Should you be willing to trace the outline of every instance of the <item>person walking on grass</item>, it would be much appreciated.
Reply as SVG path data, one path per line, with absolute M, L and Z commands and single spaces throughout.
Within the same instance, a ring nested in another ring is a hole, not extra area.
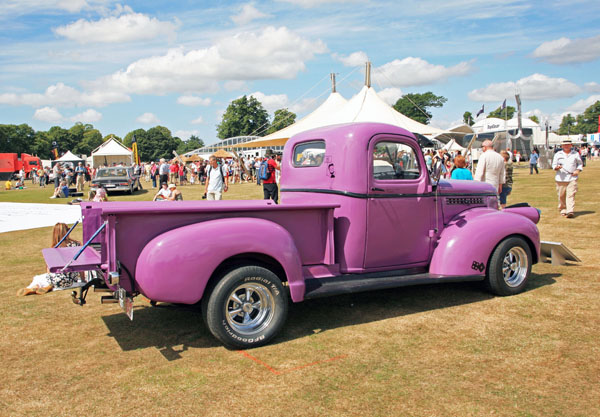
M 493 149 L 491 140 L 485 140 L 482 144 L 483 153 L 479 158 L 475 174 L 474 179 L 481 182 L 485 182 L 494 186 L 494 187 L 499 195 L 502 190 L 502 186 L 505 181 L 505 165 L 504 160 L 500 154 L 499 154 Z
M 534 174 L 533 173 L 533 170 L 535 170 L 536 174 L 539 174 L 538 168 L 537 164 L 539 159 L 539 155 L 537 149 L 533 149 L 532 153 L 531 153 L 529 162 L 530 170 L 530 175 Z
M 206 171 L 207 178 L 205 188 L 205 193 L 207 200 L 222 200 L 222 193 L 228 191 L 228 173 L 225 167 L 219 165 L 215 156 L 211 156 L 209 160 L 209 165 Z
M 580 173 L 583 169 L 583 163 L 579 154 L 573 149 L 571 140 L 567 139 L 562 142 L 562 149 L 555 154 L 553 159 L 552 166 L 556 173 L 555 178 L 558 197 L 559 202 L 558 207 L 561 215 L 567 218 L 574 218 L 575 196 L 578 190 L 577 181 Z

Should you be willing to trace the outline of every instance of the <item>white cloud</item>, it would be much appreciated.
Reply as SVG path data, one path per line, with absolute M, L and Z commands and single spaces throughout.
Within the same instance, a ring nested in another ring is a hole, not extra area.
M 138 122 L 144 124 L 158 124 L 161 122 L 160 121 L 157 117 L 157 116 L 152 113 L 148 112 L 145 113 L 136 118 L 136 122 Z
M 200 116 L 190 122 L 192 124 L 203 124 L 204 122 L 204 120 L 202 116 Z
M 585 83 L 585 86 L 586 90 L 592 93 L 600 93 L 600 84 L 599 84 L 595 82 L 588 82 L 590 83 Z
M 251 4 L 246 4 L 241 7 L 239 13 L 235 15 L 231 16 L 231 20 L 237 25 L 244 25 L 254 20 L 263 18 L 272 17 L 271 15 L 263 13 L 257 9 Z
M 589 38 L 571 39 L 564 37 L 558 39 L 543 43 L 533 52 L 533 57 L 540 59 L 540 60 L 554 64 L 569 64 L 574 63 L 589 62 L 600 58 L 600 35 Z
M 261 92 L 255 92 L 248 95 L 256 98 L 263 106 L 268 112 L 272 114 L 276 110 L 287 107 L 289 102 L 287 95 L 283 94 L 275 95 L 266 95 Z
M 1 14 L 15 14 L 22 15 L 34 13 L 41 11 L 56 10 L 62 10 L 72 13 L 76 13 L 86 9 L 90 9 L 94 5 L 107 2 L 104 0 L 97 1 L 75 0 L 4 0 L 0 5 L 0 10 Z
M 346 56 L 335 53 L 333 54 L 333 58 L 340 62 L 345 66 L 350 67 L 363 66 L 369 59 L 366 53 L 362 51 L 358 51 L 350 54 L 351 55 Z
M 327 4 L 342 3 L 358 3 L 360 0 L 278 0 L 276 1 L 288 3 L 300 6 L 305 8 L 309 8 L 316 7 Z
M 313 98 L 306 98 L 294 103 L 290 103 L 289 107 L 289 111 L 290 111 L 300 116 L 305 113 L 311 112 L 317 108 L 318 104 L 317 99 Z
M 190 130 L 192 131 L 186 130 L 178 130 L 174 132 L 173 136 L 178 137 L 183 140 L 186 141 L 193 135 L 198 136 L 200 131 L 196 130 Z
M 395 60 L 373 70 L 373 74 L 381 85 L 399 87 L 425 85 L 443 81 L 450 77 L 469 75 L 473 70 L 472 62 L 463 62 L 451 67 L 446 67 L 442 65 L 434 65 L 420 58 L 412 57 L 408 57 L 401 60 Z
M 577 114 L 582 113 L 590 106 L 596 102 L 600 100 L 600 95 L 592 95 L 587 98 L 579 100 L 572 105 L 567 108 L 567 112 L 572 114 L 577 112 Z
M 380 98 L 388 104 L 391 105 L 395 104 L 397 100 L 401 98 L 403 94 L 401 89 L 391 87 L 393 88 L 386 88 L 381 90 L 377 93 Z
M 570 97 L 573 97 L 581 92 L 581 88 L 575 84 L 563 78 L 551 78 L 542 74 L 534 74 L 521 79 L 516 82 L 493 83 L 483 88 L 474 90 L 468 93 L 468 97 L 474 101 L 481 101 L 485 102 L 494 101 L 502 101 L 508 96 L 513 96 L 518 88 L 522 99 L 531 100 L 546 100 Z
M 34 119 L 50 123 L 55 123 L 63 120 L 63 117 L 57 109 L 53 107 L 44 107 L 36 110 L 33 117 Z
M 68 39 L 76 41 L 82 44 L 91 43 L 117 43 L 147 40 L 162 36 L 172 39 L 175 37 L 175 31 L 178 26 L 176 23 L 160 21 L 155 18 L 151 18 L 144 14 L 136 13 L 130 8 L 126 6 L 118 10 L 124 13 L 119 16 L 112 16 L 101 19 L 97 21 L 90 21 L 82 19 L 68 25 L 58 27 L 54 29 L 55 33 Z
M 193 50 L 186 52 L 181 48 L 168 50 L 167 54 L 139 60 L 131 64 L 125 69 L 98 80 L 91 84 L 97 88 L 108 88 L 115 91 L 143 94 L 164 94 L 172 92 L 215 92 L 218 88 L 218 81 L 231 80 L 239 81 L 265 79 L 292 79 L 301 71 L 305 70 L 305 61 L 313 59 L 315 55 L 328 51 L 323 41 L 309 41 L 292 32 L 285 27 L 268 27 L 259 33 L 241 33 L 220 40 L 213 46 L 203 49 Z
M 52 105 L 51 106 L 71 107 L 74 106 L 87 106 L 102 107 L 114 103 L 127 102 L 131 101 L 129 96 L 120 92 L 101 90 L 87 92 L 83 92 L 62 83 L 49 86 L 43 94 L 35 93 L 28 93 L 20 94 L 10 93 L 0 94 L 0 104 L 6 104 L 16 106 L 20 106 L 25 105 L 35 107 Z
M 225 90 L 230 92 L 233 91 L 244 91 L 248 90 L 248 86 L 246 82 L 244 81 L 226 81 L 224 85 Z
M 89 109 L 85 111 L 70 118 L 72 122 L 90 123 L 99 122 L 102 118 L 102 114 L 97 111 L 93 109 Z
M 185 96 L 181 96 L 177 99 L 177 103 L 180 104 L 188 106 L 209 106 L 212 102 L 210 98 L 203 98 L 198 96 L 188 95 L 183 95 Z

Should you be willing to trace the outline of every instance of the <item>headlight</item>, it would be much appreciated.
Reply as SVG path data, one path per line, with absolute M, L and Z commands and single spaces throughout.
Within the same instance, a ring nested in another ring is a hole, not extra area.
M 498 210 L 499 207 L 498 202 L 498 197 L 496 196 L 492 196 L 487 198 L 487 207 L 496 210 Z

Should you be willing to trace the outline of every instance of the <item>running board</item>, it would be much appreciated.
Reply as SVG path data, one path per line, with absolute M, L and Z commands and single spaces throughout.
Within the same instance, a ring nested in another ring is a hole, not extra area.
M 306 288 L 305 299 L 311 299 L 329 296 L 362 292 L 416 285 L 453 282 L 474 281 L 480 281 L 484 280 L 485 276 L 479 275 L 457 276 L 447 276 L 424 273 L 405 275 L 379 276 L 372 274 L 351 274 L 338 276 L 329 278 L 311 279 L 305 279 Z

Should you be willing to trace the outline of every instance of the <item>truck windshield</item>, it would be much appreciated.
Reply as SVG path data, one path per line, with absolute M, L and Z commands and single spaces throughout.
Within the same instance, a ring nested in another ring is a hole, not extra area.
M 298 144 L 294 147 L 293 158 L 293 165 L 297 167 L 314 167 L 319 166 L 322 164 L 325 151 L 325 141 L 312 141 Z

